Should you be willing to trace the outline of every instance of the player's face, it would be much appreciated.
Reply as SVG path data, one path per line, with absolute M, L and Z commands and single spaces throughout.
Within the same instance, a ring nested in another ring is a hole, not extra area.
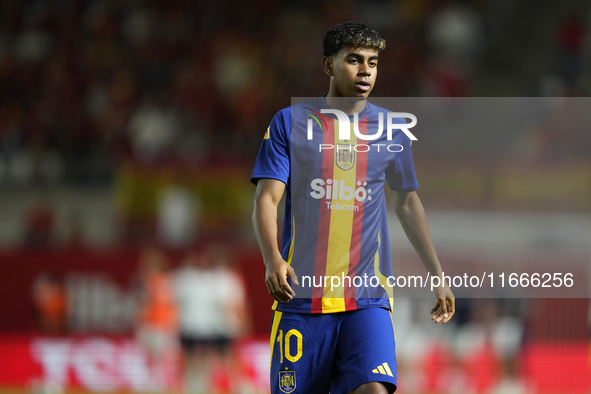
M 325 66 L 326 72 L 332 77 L 329 95 L 333 97 L 353 97 L 364 98 L 368 97 L 374 86 L 377 75 L 378 55 L 378 50 L 371 48 L 346 46 L 335 55 L 327 59 Z

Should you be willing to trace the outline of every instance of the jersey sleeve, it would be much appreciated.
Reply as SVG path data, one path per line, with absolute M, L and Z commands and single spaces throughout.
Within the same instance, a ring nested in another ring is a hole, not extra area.
M 402 146 L 402 151 L 393 154 L 393 158 L 386 169 L 385 175 L 387 184 L 391 190 L 399 192 L 409 192 L 417 190 L 419 186 L 416 176 L 412 154 L 411 140 L 401 131 L 402 137 L 396 142 Z
M 290 128 L 290 110 L 286 109 L 277 113 L 272 120 L 270 125 L 265 134 L 257 157 L 252 175 L 250 179 L 252 183 L 257 184 L 259 179 L 269 178 L 270 179 L 275 179 L 287 184 L 290 171 L 290 159 L 289 152 L 290 148 L 288 132 Z

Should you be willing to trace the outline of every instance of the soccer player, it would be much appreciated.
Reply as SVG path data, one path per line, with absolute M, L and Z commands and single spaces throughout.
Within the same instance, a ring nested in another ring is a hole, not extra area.
M 334 394 L 393 393 L 396 388 L 395 344 L 391 313 L 392 287 L 387 285 L 387 279 L 392 273 L 384 189 L 385 183 L 390 187 L 394 209 L 408 238 L 431 276 L 441 277 L 442 270 L 431 240 L 424 209 L 415 191 L 418 187 L 412 159 L 410 138 L 400 129 L 379 135 L 373 132 L 390 121 L 387 110 L 369 103 L 367 99 L 376 81 L 379 54 L 385 47 L 385 41 L 377 32 L 362 24 L 348 22 L 332 26 L 324 37 L 322 67 L 330 79 L 329 90 L 326 96 L 289 107 L 278 112 L 266 132 L 256 162 L 251 181 L 257 185 L 254 203 L 253 224 L 266 268 L 265 285 L 275 301 L 271 329 L 271 393 Z M 455 300 L 448 286 L 444 283 L 434 289 L 436 303 L 431 311 L 433 322 L 447 323 L 454 314 Z M 281 249 L 277 247 L 277 207 L 286 191 L 286 206 Z M 353 131 L 343 120 L 343 115 L 353 124 Z

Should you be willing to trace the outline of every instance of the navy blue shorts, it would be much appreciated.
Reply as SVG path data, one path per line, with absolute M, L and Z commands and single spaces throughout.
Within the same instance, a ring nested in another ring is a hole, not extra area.
M 274 311 L 271 328 L 271 394 L 287 393 L 302 394 L 348 394 L 367 382 L 382 382 L 392 394 L 396 389 L 396 365 L 394 332 L 390 312 L 382 308 L 368 308 L 349 312 L 321 314 L 303 314 Z

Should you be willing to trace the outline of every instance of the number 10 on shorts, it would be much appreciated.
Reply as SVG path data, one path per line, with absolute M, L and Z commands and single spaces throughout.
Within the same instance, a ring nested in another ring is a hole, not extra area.
M 280 353 L 280 363 L 283 363 L 284 358 L 284 354 L 288 361 L 293 362 L 297 362 L 301 357 L 303 353 L 303 336 L 299 331 L 295 329 L 291 329 L 286 333 L 284 338 L 283 330 L 279 330 L 276 341 L 279 345 Z M 297 352 L 295 355 L 292 355 L 292 350 L 291 346 L 292 342 L 292 336 L 296 336 Z

